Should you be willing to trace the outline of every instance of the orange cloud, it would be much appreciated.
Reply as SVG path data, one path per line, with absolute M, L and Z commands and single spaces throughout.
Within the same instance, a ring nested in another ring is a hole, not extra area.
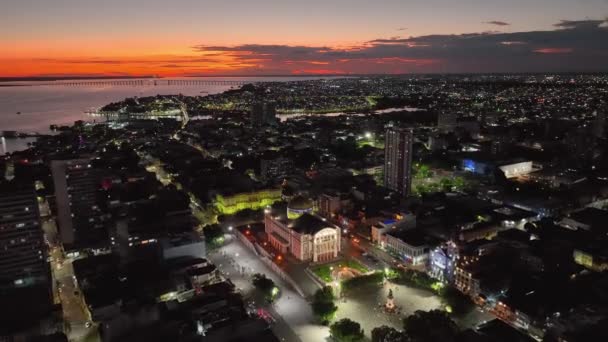
M 535 53 L 548 54 L 565 54 L 573 52 L 573 49 L 571 48 L 542 48 L 534 50 Z

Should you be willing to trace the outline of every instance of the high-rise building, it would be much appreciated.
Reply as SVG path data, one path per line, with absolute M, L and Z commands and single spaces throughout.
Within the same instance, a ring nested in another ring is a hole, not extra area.
M 89 159 L 74 159 L 72 160 L 53 160 L 51 163 L 51 168 L 54 184 L 57 207 L 57 214 L 59 233 L 62 241 L 67 250 L 71 246 L 87 239 L 91 236 L 91 232 L 97 228 L 102 228 L 99 220 L 98 209 L 96 203 L 96 197 L 97 185 L 99 180 L 98 173 L 91 166 Z
M 256 102 L 252 105 L 251 114 L 251 123 L 253 126 L 270 125 L 276 123 L 276 107 L 274 102 Z
M 386 187 L 405 196 L 409 195 L 411 189 L 412 167 L 412 151 L 414 140 L 413 131 L 409 129 L 397 129 L 391 128 L 386 131 L 385 138 L 385 153 L 384 176 L 384 183 Z
M 15 288 L 35 286 L 48 283 L 50 279 L 50 273 L 48 264 L 46 260 L 46 251 L 40 219 L 37 198 L 33 183 L 29 184 L 13 182 L 0 182 L 0 288 Z
M 606 130 L 606 122 L 607 110 L 602 108 L 603 109 L 599 109 L 596 113 L 596 117 L 592 124 L 593 129 L 592 127 L 593 135 L 597 138 L 602 138 L 605 136 Z

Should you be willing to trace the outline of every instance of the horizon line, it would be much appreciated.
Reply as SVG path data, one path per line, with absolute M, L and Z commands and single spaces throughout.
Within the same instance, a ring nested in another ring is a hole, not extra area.
M 237 78 L 276 77 L 370 77 L 382 77 L 423 76 L 435 76 L 482 75 L 541 75 L 545 74 L 558 75 L 570 75 L 574 74 L 581 75 L 608 74 L 608 70 L 598 71 L 544 71 L 522 72 L 436 72 L 414 73 L 355 73 L 349 74 L 339 73 L 317 74 L 261 74 L 257 75 L 245 74 L 225 74 L 203 75 L 162 76 L 156 75 L 77 75 L 55 76 L 0 76 L 0 82 L 37 81 L 52 81 L 75 80 L 106 79 L 161 79 L 184 78 L 223 78 Z

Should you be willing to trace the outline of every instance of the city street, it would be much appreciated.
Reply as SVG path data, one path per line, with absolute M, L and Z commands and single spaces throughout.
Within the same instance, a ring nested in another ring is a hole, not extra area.
M 283 341 L 324 341 L 329 335 L 327 328 L 316 324 L 309 303 L 303 298 L 261 261 L 258 256 L 245 247 L 239 240 L 231 236 L 230 238 L 226 238 L 226 245 L 211 253 L 208 257 L 235 285 L 241 291 L 245 298 L 254 298 L 251 276 L 256 273 L 262 273 L 274 281 L 281 291 L 280 297 L 271 305 L 264 306 L 277 321 L 271 326 L 276 335 Z
M 42 227 L 45 234 L 45 239 L 49 245 L 49 254 L 51 270 L 53 282 L 53 291 L 55 302 L 61 303 L 65 322 L 65 331 L 70 341 L 82 341 L 91 342 L 100 341 L 96 325 L 90 325 L 88 316 L 81 298 L 79 295 L 80 290 L 76 284 L 71 260 L 64 258 L 63 251 L 58 240 L 57 229 L 55 220 L 51 218 L 47 218 L 43 220 Z

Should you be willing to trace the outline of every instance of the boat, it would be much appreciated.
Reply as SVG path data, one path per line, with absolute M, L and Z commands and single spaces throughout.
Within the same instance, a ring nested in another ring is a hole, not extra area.
M 15 114 L 20 115 L 21 115 L 21 112 L 19 111 Z

